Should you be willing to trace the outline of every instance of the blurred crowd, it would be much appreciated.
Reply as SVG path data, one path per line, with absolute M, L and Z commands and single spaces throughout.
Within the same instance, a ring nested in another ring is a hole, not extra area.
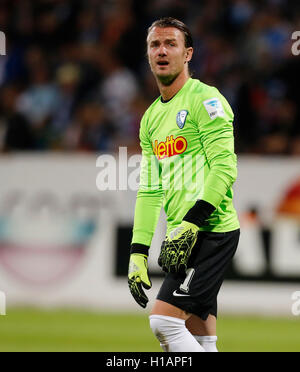
M 173 16 L 185 22 L 191 30 L 194 38 L 194 56 L 190 66 L 193 76 L 210 85 L 216 86 L 232 105 L 235 115 L 236 152 L 240 153 L 300 155 L 300 113 L 298 96 L 299 66 L 300 57 L 292 54 L 292 33 L 300 28 L 299 0 L 122 0 L 10 0 L 0 2 L 0 30 L 6 34 L 6 55 L 0 57 L 0 151 L 81 151 L 114 152 L 121 146 L 127 146 L 131 152 L 139 152 L 138 130 L 140 120 L 145 110 L 159 94 L 145 56 L 146 50 L 145 40 L 147 29 L 153 21 L 163 16 Z

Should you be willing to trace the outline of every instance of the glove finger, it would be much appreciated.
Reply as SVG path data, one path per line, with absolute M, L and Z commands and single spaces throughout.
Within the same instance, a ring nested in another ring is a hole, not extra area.
M 133 294 L 133 297 L 137 304 L 143 308 L 146 308 L 146 303 L 148 302 L 145 302 L 141 301 L 140 297 L 139 296 L 135 294 L 134 296 Z
M 158 264 L 161 268 L 162 267 L 165 265 L 166 257 L 166 256 L 161 254 L 159 258 L 158 259 Z
M 186 266 L 186 264 L 181 262 L 178 267 L 178 273 L 183 276 L 186 275 L 187 264 Z
M 148 290 L 149 289 L 152 287 L 152 283 L 149 277 L 148 272 L 146 273 L 148 274 L 143 275 L 141 283 L 144 288 Z
M 174 274 L 177 273 L 176 265 L 171 265 L 169 268 L 169 272 Z
M 129 279 L 131 280 L 128 280 L 129 287 L 131 294 L 132 295 L 134 299 L 139 305 L 144 307 L 142 303 L 140 302 L 140 298 L 138 292 L 135 280 L 133 279 Z
M 168 252 L 168 253 L 165 257 L 164 263 L 163 266 L 164 271 L 169 272 L 170 265 L 172 258 L 173 257 L 172 252 Z
M 163 271 L 167 273 L 169 272 L 169 268 L 168 261 L 165 261 L 162 267 Z
M 139 299 L 139 304 L 143 307 L 145 308 L 148 301 L 149 301 L 147 296 L 146 296 L 142 287 L 142 283 L 141 282 L 137 282 L 139 283 L 136 283 L 137 293 L 137 295 Z
M 173 251 L 170 256 L 169 262 L 168 265 L 169 272 L 174 273 L 178 272 L 177 271 L 178 263 L 178 257 L 176 252 L 174 251 Z
M 178 260 L 178 265 L 177 270 L 178 268 L 178 273 L 182 275 L 185 275 L 187 267 L 187 265 L 189 257 L 189 253 L 187 252 L 182 251 Z
M 163 264 L 162 269 L 165 273 L 166 273 L 170 272 L 168 270 L 168 268 L 165 264 L 164 266 Z
M 135 300 L 141 307 L 145 308 L 147 303 L 149 301 L 142 288 L 142 286 L 141 282 L 137 282 L 136 280 L 133 280 L 131 284 L 130 289 L 131 293 Z
M 137 293 L 135 292 L 133 295 L 134 300 L 136 301 L 138 305 L 139 305 L 143 308 L 146 308 L 146 305 L 148 301 L 143 301 Z
M 158 264 L 161 268 L 163 264 L 162 260 L 163 262 L 161 255 L 160 255 L 158 259 Z
M 175 260 L 173 259 L 171 263 L 170 262 L 169 271 L 171 273 L 176 273 L 177 271 L 177 265 Z
M 183 251 L 182 250 L 179 254 L 177 262 L 177 272 L 180 272 L 178 271 L 183 270 L 179 268 L 183 266 L 185 267 L 188 259 L 188 255 L 187 252 Z
M 129 279 L 128 281 L 129 289 L 133 297 L 135 297 L 136 296 L 136 292 L 135 283 L 134 279 Z
M 167 269 L 166 261 L 167 255 L 162 253 L 161 254 L 159 258 L 158 262 L 160 266 L 164 272 L 168 272 L 168 267 Z
M 163 241 L 161 247 L 160 255 L 159 256 L 158 260 L 158 264 L 161 268 L 164 264 L 165 250 L 165 241 Z
M 146 308 L 146 304 L 147 302 L 142 301 L 138 294 L 137 295 L 136 291 L 134 291 L 130 293 L 132 294 L 132 295 L 137 304 L 141 306 L 142 308 Z

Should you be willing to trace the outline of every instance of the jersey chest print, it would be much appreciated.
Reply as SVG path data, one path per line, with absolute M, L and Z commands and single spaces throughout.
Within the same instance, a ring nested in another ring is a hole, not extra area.
M 166 137 L 165 141 L 158 142 L 157 138 L 153 144 L 153 150 L 155 154 L 159 160 L 176 155 L 183 154 L 186 150 L 188 145 L 187 140 L 184 136 L 177 136 L 174 140 L 174 136 L 173 134 Z M 177 113 L 176 118 L 176 122 L 179 128 L 183 129 L 184 125 L 185 125 L 188 112 L 187 110 L 182 110 Z

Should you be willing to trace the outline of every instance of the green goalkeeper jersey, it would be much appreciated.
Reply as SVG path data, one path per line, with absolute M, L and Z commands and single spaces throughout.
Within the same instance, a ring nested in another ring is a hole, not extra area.
M 233 120 L 233 113 L 229 104 L 216 88 L 207 85 L 195 79 L 189 78 L 179 92 L 170 100 L 162 103 L 161 97 L 157 98 L 145 113 L 141 121 L 140 130 L 140 142 L 142 150 L 142 157 L 139 188 L 136 201 L 132 243 L 138 243 L 150 246 L 159 217 L 162 204 L 167 216 L 167 233 L 178 226 L 189 209 L 200 199 L 212 204 L 216 209 L 200 230 L 216 232 L 223 232 L 232 231 L 239 228 L 239 222 L 233 204 L 233 193 L 232 186 L 237 176 L 237 160 L 234 151 Z

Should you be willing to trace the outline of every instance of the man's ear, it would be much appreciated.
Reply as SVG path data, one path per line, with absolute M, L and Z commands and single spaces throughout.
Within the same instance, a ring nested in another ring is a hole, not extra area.
M 193 49 L 194 48 L 190 47 L 188 49 L 187 47 L 186 54 L 186 62 L 188 62 L 192 59 L 193 53 Z

